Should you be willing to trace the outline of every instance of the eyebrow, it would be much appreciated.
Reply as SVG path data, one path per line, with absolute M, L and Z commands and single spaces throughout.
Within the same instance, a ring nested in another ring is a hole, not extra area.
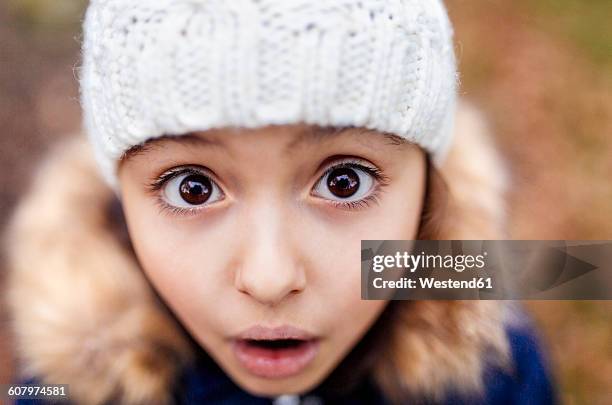
M 321 138 L 326 137 L 336 137 L 341 135 L 360 136 L 367 133 L 376 134 L 384 137 L 388 144 L 395 145 L 413 144 L 406 139 L 394 134 L 386 132 L 382 132 L 362 127 L 354 127 L 350 126 L 340 127 L 330 127 L 312 126 L 307 128 L 293 141 L 288 144 L 286 148 L 290 149 L 304 142 L 312 143 L 320 141 Z
M 220 147 L 221 143 L 217 140 L 206 138 L 199 136 L 194 132 L 179 135 L 164 135 L 154 138 L 149 139 L 143 143 L 139 144 L 133 146 L 123 153 L 120 159 L 120 165 L 124 162 L 138 155 L 143 155 L 150 151 L 160 147 L 160 143 L 169 142 L 182 146 L 189 147 L 201 147 L 206 146 L 211 147 Z
M 334 127 L 308 126 L 293 140 L 284 147 L 287 152 L 301 144 L 306 143 L 315 143 L 320 141 L 324 137 L 337 137 L 344 134 L 348 134 L 352 136 L 357 136 L 367 133 L 375 133 L 384 137 L 389 144 L 394 145 L 400 145 L 411 144 L 413 143 L 397 135 L 385 132 L 381 132 L 361 127 Z M 150 151 L 160 147 L 160 143 L 169 142 L 173 143 L 186 147 L 192 147 L 196 148 L 203 147 L 222 147 L 222 143 L 218 140 L 205 137 L 199 136 L 197 132 L 192 132 L 180 135 L 164 135 L 154 138 L 148 140 L 143 143 L 133 146 L 123 153 L 120 159 L 119 165 L 135 156 L 145 154 Z

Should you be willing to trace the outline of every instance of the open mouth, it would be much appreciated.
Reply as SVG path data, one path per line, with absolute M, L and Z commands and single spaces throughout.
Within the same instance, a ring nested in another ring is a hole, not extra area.
M 267 340 L 245 339 L 245 343 L 250 346 L 254 348 L 259 348 L 273 353 L 277 353 L 282 350 L 289 349 L 294 349 L 299 347 L 305 343 L 305 340 L 295 339 L 287 339 Z
M 248 371 L 257 376 L 268 378 L 282 378 L 297 374 L 303 370 L 314 358 L 317 354 L 319 343 L 317 339 L 311 338 L 304 339 L 292 338 L 266 339 L 257 339 L 244 338 L 240 339 L 235 339 L 233 347 L 235 355 L 239 361 Z

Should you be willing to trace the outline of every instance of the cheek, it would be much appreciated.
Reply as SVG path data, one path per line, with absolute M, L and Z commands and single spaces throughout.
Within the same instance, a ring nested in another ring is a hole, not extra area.
M 313 221 L 309 223 L 312 228 L 302 227 L 303 235 L 301 239 L 305 250 L 307 249 L 310 264 L 309 287 L 316 299 L 309 303 L 329 328 L 328 332 L 332 343 L 330 358 L 337 363 L 348 353 L 376 320 L 389 301 L 361 299 L 361 240 L 374 239 L 411 239 L 415 236 L 420 212 L 413 207 L 414 211 L 406 210 L 407 204 L 381 206 L 369 211 L 365 210 L 348 221 L 323 222 Z M 393 218 L 388 216 L 393 210 Z
M 423 202 L 425 190 L 424 176 L 414 176 L 414 174 L 408 172 L 403 174 L 397 184 L 389 186 L 376 214 L 372 218 L 372 222 L 369 226 L 370 230 L 370 240 L 410 240 L 415 238 L 417 234 L 423 208 Z
M 343 354 L 350 350 L 376 320 L 388 302 L 379 300 L 361 300 L 361 284 L 360 267 L 358 265 L 343 269 L 344 274 L 329 281 L 334 287 L 330 290 L 322 313 L 331 315 L 330 323 L 334 331 L 330 334 L 337 344 L 336 350 Z
M 214 243 L 220 239 L 223 232 L 223 226 L 199 223 L 197 219 L 188 224 L 159 213 L 155 207 L 149 209 L 144 201 L 135 205 L 125 204 L 127 222 L 132 242 L 139 262 L 147 278 L 161 296 L 189 329 L 193 329 L 191 325 L 204 325 L 206 330 L 224 330 L 223 318 L 219 320 L 217 307 L 212 303 L 219 302 L 219 296 L 227 293 L 229 287 L 228 274 L 223 270 L 227 268 L 227 258 L 231 257 L 224 244 Z
M 313 272 L 310 278 L 310 287 L 316 290 L 323 301 L 320 306 L 322 314 L 331 315 L 330 323 L 333 327 L 337 351 L 344 353 L 352 347 L 378 317 L 388 301 L 361 300 L 361 240 L 391 240 L 414 239 L 417 234 L 422 208 L 423 184 L 415 183 L 411 176 L 413 183 L 409 189 L 405 184 L 395 187 L 389 186 L 382 195 L 378 203 L 362 211 L 340 219 L 310 222 L 311 228 L 302 228 L 305 232 L 302 240 L 308 245 Z

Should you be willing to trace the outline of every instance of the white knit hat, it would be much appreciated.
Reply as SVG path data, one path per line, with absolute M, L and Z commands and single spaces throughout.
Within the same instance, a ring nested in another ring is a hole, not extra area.
M 91 140 L 104 177 L 112 187 L 117 187 L 116 166 L 123 153 L 131 147 L 156 137 L 229 126 L 250 128 L 274 124 L 308 123 L 324 126 L 357 126 L 395 134 L 416 143 L 439 159 L 451 138 L 455 106 L 457 77 L 451 27 L 442 0 L 92 0 L 84 24 L 83 64 L 81 76 L 81 93 L 86 132 Z

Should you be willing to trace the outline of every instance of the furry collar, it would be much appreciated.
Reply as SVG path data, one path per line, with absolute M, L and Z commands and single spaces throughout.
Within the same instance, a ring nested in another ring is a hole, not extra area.
M 39 169 L 29 190 L 24 196 L 14 215 L 5 240 L 9 260 L 8 297 L 16 348 L 23 375 L 37 377 L 46 383 L 69 383 L 72 397 L 80 404 L 100 404 L 112 399 L 127 404 L 166 403 L 170 400 L 172 384 L 178 372 L 192 357 L 192 343 L 184 331 L 155 295 L 139 268 L 131 248 L 115 197 L 99 178 L 88 144 L 80 137 L 57 146 Z M 507 315 L 504 304 L 497 302 L 416 302 L 401 314 L 403 328 L 396 330 L 391 338 L 396 340 L 375 373 L 381 387 L 391 386 L 394 379 L 412 392 L 438 397 L 449 387 L 470 390 L 479 390 L 486 353 L 493 352 L 499 361 L 507 360 L 508 344 L 504 331 Z M 445 237 L 451 239 L 493 239 L 502 237 L 504 210 L 502 195 L 506 183 L 498 157 L 489 143 L 483 121 L 476 110 L 462 102 L 456 119 L 457 136 L 442 173 L 453 196 L 452 207 L 454 211 L 444 229 Z

